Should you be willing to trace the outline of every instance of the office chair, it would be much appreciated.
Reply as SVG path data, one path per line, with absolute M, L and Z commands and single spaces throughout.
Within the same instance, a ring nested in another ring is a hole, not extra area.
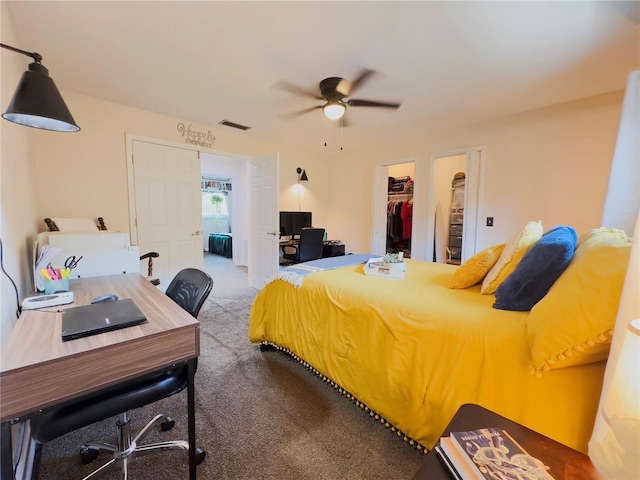
M 133 436 L 130 429 L 130 411 L 182 391 L 188 384 L 188 370 L 186 361 L 145 376 L 115 385 L 73 401 L 69 404 L 47 410 L 31 419 L 31 429 L 32 437 L 37 443 L 36 455 L 39 460 L 42 444 L 82 427 L 116 416 L 117 445 L 100 442 L 88 442 L 83 445 L 80 452 L 82 463 L 87 464 L 96 459 L 100 450 L 109 451 L 113 457 L 106 463 L 86 476 L 83 480 L 91 478 L 112 464 L 117 463 L 120 467 L 122 480 L 128 479 L 128 463 L 130 455 L 150 453 L 164 449 L 190 450 L 188 441 L 169 441 L 144 445 L 138 444 L 152 426 L 160 424 L 161 430 L 166 431 L 172 429 L 175 423 L 172 418 L 163 414 L 158 414 L 140 430 L 138 434 Z M 195 318 L 212 289 L 213 281 L 209 275 L 197 269 L 187 268 L 178 273 L 167 288 L 166 295 L 174 301 Z M 197 447 L 196 452 L 196 463 L 200 465 L 207 453 Z
M 322 258 L 323 252 L 325 229 L 319 228 L 306 227 L 301 229 L 300 238 L 297 245 L 288 246 L 286 247 L 295 249 L 295 253 L 283 253 L 284 258 L 294 263 L 299 263 Z

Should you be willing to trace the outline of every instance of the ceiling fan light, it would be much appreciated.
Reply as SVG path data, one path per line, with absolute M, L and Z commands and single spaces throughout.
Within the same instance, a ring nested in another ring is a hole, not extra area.
M 330 102 L 323 106 L 323 112 L 327 118 L 334 120 L 341 118 L 344 114 L 346 110 L 346 106 L 340 102 Z

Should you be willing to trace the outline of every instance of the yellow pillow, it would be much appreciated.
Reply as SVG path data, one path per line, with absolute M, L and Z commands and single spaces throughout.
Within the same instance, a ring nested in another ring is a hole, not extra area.
M 457 268 L 450 281 L 448 287 L 454 289 L 462 289 L 470 287 L 480 283 L 489 271 L 498 260 L 506 244 L 499 244 L 483 250 L 474 255 Z
M 540 376 L 542 372 L 552 369 L 591 363 L 606 359 L 609 351 L 613 327 L 616 319 L 623 284 L 628 265 L 632 241 L 620 230 L 599 228 L 581 235 L 572 261 L 548 292 L 532 309 L 527 319 L 528 340 L 532 359 L 530 367 L 533 373 Z
M 481 289 L 481 294 L 493 294 L 501 283 L 513 272 L 515 268 L 531 245 L 538 241 L 542 236 L 543 232 L 543 228 L 540 221 L 530 221 L 519 234 L 513 237 L 507 244 L 495 265 L 490 270 L 484 278 Z

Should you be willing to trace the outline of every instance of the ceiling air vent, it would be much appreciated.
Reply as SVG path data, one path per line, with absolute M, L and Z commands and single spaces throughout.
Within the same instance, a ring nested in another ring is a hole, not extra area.
M 227 120 L 222 120 L 219 124 L 223 125 L 242 130 L 247 130 L 251 128 L 251 127 L 232 122 Z

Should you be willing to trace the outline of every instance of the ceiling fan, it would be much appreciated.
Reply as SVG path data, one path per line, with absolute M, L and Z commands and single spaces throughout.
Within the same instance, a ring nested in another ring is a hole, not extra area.
M 317 105 L 282 116 L 286 119 L 291 119 L 314 110 L 321 109 L 327 118 L 334 120 L 342 118 L 346 111 L 347 107 L 375 107 L 396 109 L 402 104 L 398 102 L 386 102 L 348 98 L 356 90 L 364 85 L 376 72 L 369 69 L 363 69 L 360 73 L 354 80 L 350 82 L 340 77 L 332 77 L 326 78 L 319 83 L 319 91 L 315 90 L 308 90 L 283 81 L 276 83 L 275 87 L 300 95 L 324 101 L 324 105 Z M 346 125 L 343 118 L 343 126 L 347 126 Z

